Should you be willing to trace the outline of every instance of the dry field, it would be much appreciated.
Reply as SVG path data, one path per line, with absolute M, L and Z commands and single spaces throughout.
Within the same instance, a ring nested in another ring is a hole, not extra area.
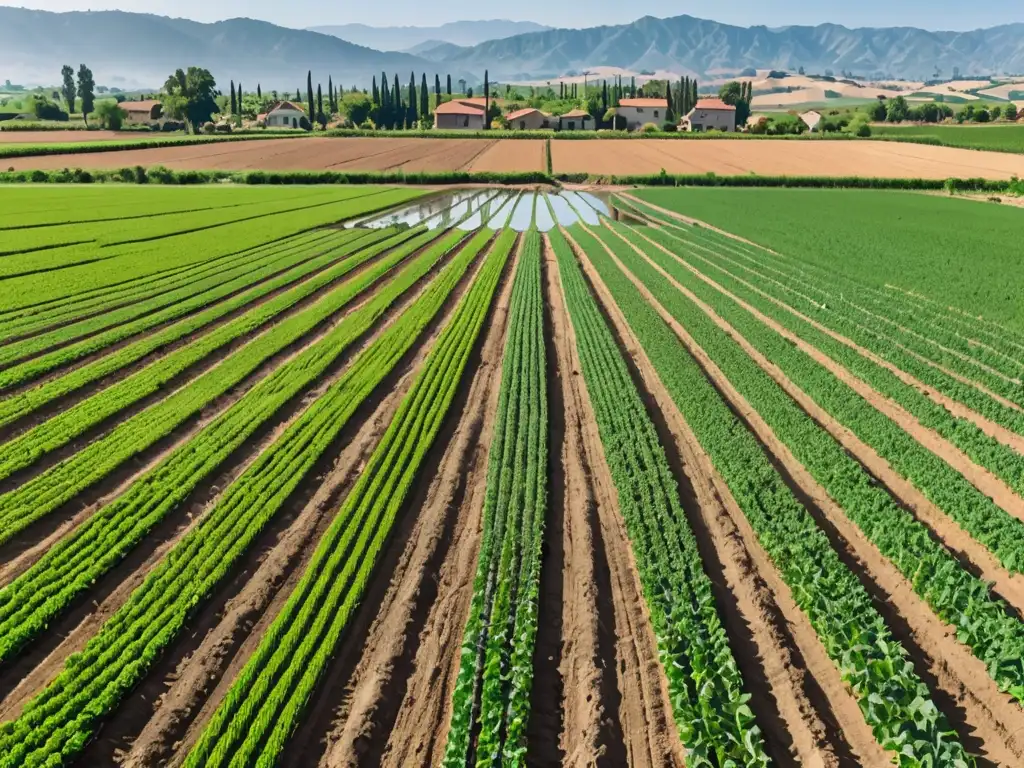
M 311 170 L 360 171 L 538 171 L 543 170 L 543 142 L 515 140 L 388 138 L 304 138 L 230 142 L 74 155 L 14 158 L 2 161 L 2 166 L 16 169 L 107 168 L 160 165 L 177 170 L 257 170 L 278 171 Z
M 951 177 L 1004 179 L 1024 175 L 1024 156 L 904 143 L 856 141 L 762 140 L 681 141 L 661 140 L 604 140 L 600 141 L 552 141 L 553 168 L 555 173 L 587 173 L 607 175 L 656 174 L 662 169 L 671 174 L 699 174 L 738 175 L 745 174 L 801 176 L 846 176 L 943 179 Z

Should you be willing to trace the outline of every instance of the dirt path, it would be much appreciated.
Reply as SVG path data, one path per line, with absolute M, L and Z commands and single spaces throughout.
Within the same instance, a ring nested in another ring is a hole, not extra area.
M 701 546 L 702 561 L 712 578 L 719 607 L 747 685 L 755 684 L 758 722 L 782 723 L 786 733 L 765 733 L 769 743 L 775 741 L 777 762 L 784 764 L 795 758 L 807 766 L 887 765 L 890 761 L 879 746 L 853 698 L 805 614 L 799 608 L 725 484 L 679 412 L 603 282 L 587 259 L 579 259 L 623 350 L 637 367 L 637 375 L 649 397 L 648 411 L 654 418 L 668 455 L 679 457 L 674 472 L 693 495 L 691 523 Z
M 919 675 L 929 686 L 937 706 L 947 717 L 969 751 L 978 754 L 987 765 L 1018 766 L 1024 758 L 1024 712 L 997 688 L 982 662 L 973 656 L 968 648 L 956 640 L 955 629 L 939 620 L 903 577 L 846 516 L 732 384 L 692 337 L 629 271 L 625 272 L 683 343 L 736 414 L 755 435 L 794 492 L 829 537 L 846 565 L 853 571 L 875 599 L 875 603 L 895 637 L 907 649 Z
M 548 345 L 552 429 L 550 458 L 552 483 L 549 499 L 548 552 L 542 573 L 542 603 L 535 666 L 535 678 L 528 739 L 532 765 L 611 766 L 626 764 L 627 750 L 620 717 L 622 698 L 619 690 L 614 605 L 607 597 L 612 594 L 611 576 L 599 508 L 618 515 L 613 485 L 607 475 L 596 479 L 594 475 L 607 471 L 580 371 L 574 331 L 565 307 L 557 262 L 545 236 L 544 271 L 547 295 L 545 336 L 553 342 Z
M 329 368 L 313 387 L 283 408 L 230 458 L 214 476 L 205 480 L 183 504 L 179 512 L 167 517 L 116 567 L 106 574 L 69 610 L 51 624 L 22 655 L 0 672 L 0 719 L 9 719 L 17 715 L 24 703 L 51 680 L 62 668 L 69 655 L 82 649 L 86 643 L 121 606 L 163 556 L 195 526 L 212 507 L 221 491 L 255 461 L 344 370 L 361 351 L 373 343 L 400 312 L 424 290 L 432 277 L 454 254 L 449 254 L 399 300 Z M 87 518 L 103 503 L 109 503 L 132 482 L 165 458 L 174 447 L 168 447 L 142 467 L 132 464 L 131 475 L 119 483 L 117 488 L 66 523 L 48 537 L 50 544 Z M 277 362 L 276 367 L 296 357 L 364 303 L 370 301 L 379 285 L 351 307 L 336 314 L 300 347 L 289 349 L 286 356 Z M 25 553 L 5 571 L 9 578 L 46 553 L 45 541 Z M 176 442 L 175 447 L 191 438 L 186 436 Z M 205 612 L 199 620 L 210 620 Z
M 1024 500 L 1000 478 L 987 469 L 976 464 L 956 446 L 932 429 L 924 426 L 910 413 L 898 403 L 882 395 L 830 357 L 785 328 L 696 269 L 683 258 L 674 254 L 645 236 L 641 235 L 651 245 L 682 264 L 696 277 L 738 305 L 758 320 L 787 340 L 853 390 L 870 405 L 886 416 L 924 447 L 944 461 L 1007 512 L 1024 521 Z M 712 309 L 629 241 L 615 233 L 625 243 L 631 246 L 638 255 L 732 336 L 778 381 L 786 378 L 780 369 L 761 355 L 733 328 Z M 786 390 L 798 388 L 786 379 Z

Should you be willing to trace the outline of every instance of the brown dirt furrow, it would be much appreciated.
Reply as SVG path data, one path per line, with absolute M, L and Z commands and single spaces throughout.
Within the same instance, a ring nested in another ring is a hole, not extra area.
M 574 331 L 564 304 L 557 264 L 547 236 L 544 237 L 544 269 L 547 294 L 545 336 L 550 339 L 548 369 L 552 385 L 549 412 L 552 423 L 550 519 L 548 527 L 548 556 L 542 574 L 542 595 L 529 740 L 532 765 L 613 766 L 626 763 L 626 748 L 619 712 L 621 702 L 616 661 L 616 619 L 612 602 L 607 599 L 612 590 L 605 542 L 601 534 L 599 505 L 616 513 L 615 498 L 607 496 L 613 485 L 606 479 L 595 481 L 593 474 L 604 469 L 600 446 L 581 376 Z
M 997 592 L 1018 610 L 1024 612 L 1024 574 L 1009 574 L 987 548 L 973 538 L 933 503 L 907 479 L 891 468 L 888 462 L 872 448 L 820 407 L 773 363 L 756 350 L 740 333 L 715 313 L 712 309 L 692 296 L 693 301 L 720 327 L 724 330 L 820 425 L 824 428 L 885 487 L 898 502 L 926 524 L 951 552 L 972 572 L 994 584 Z M 675 286 L 690 298 L 690 292 L 666 275 Z M 922 439 L 908 429 L 913 437 Z
M 62 668 L 68 656 L 80 650 L 105 621 L 116 612 L 157 563 L 212 507 L 221 491 L 254 462 L 317 397 L 340 376 L 356 356 L 374 342 L 395 317 L 425 289 L 433 275 L 453 257 L 450 253 L 424 277 L 415 288 L 398 301 L 328 369 L 318 383 L 281 409 L 273 420 L 261 429 L 227 461 L 217 476 L 202 483 L 183 504 L 180 513 L 164 518 L 125 559 L 93 585 L 90 592 L 47 628 L 46 632 L 0 673 L 0 719 L 9 719 Z M 11 580 L 42 557 L 50 546 L 83 522 L 102 505 L 111 502 L 141 476 L 194 436 L 197 427 L 145 463 L 133 463 L 129 471 L 72 518 L 60 521 L 42 541 L 37 542 L 3 568 L 5 578 Z M 371 299 L 379 284 L 358 303 L 336 315 L 301 347 L 293 348 L 278 362 L 278 366 L 294 358 L 357 308 Z M 203 423 L 216 418 L 216 414 L 204 414 Z M 236 393 L 231 402 L 235 402 L 243 393 Z
M 362 307 L 387 285 L 402 268 L 430 247 L 429 243 L 404 259 L 389 273 L 328 319 L 266 361 L 237 386 L 202 409 L 200 413 L 178 427 L 171 434 L 125 464 L 96 486 L 85 491 L 61 510 L 36 523 L 24 532 L 0 547 L 0 588 L 44 555 L 48 548 L 91 515 L 98 508 L 111 501 L 143 474 L 153 468 L 169 454 L 185 443 L 242 397 L 250 388 L 328 333 L 347 316 Z M 217 355 L 211 368 L 223 363 L 228 354 Z M 308 300 L 309 305 L 322 298 L 325 294 L 322 290 Z M 125 419 L 116 414 L 111 429 Z M 249 341 L 268 330 L 247 336 Z M 395 311 L 393 307 L 386 316 L 391 317 Z M 76 439 L 75 445 L 85 444 Z M 427 277 L 436 273 L 438 266 Z M 301 306 L 290 311 L 301 311 Z
M 86 764 L 108 764 L 127 756 L 140 765 L 152 764 L 154 758 L 179 763 L 284 604 L 307 565 L 342 496 L 352 486 L 440 332 L 444 319 L 450 316 L 470 281 L 465 277 L 449 297 L 441 313 L 393 371 L 358 408 L 331 447 L 316 464 L 268 526 L 190 624 L 188 636 L 176 640 L 148 676 L 106 723 L 101 738 L 91 743 L 82 757 Z M 326 380 L 308 401 L 320 396 L 332 382 Z M 389 315 L 389 325 L 398 315 Z
M 1020 435 L 979 414 L 961 403 L 945 395 L 872 352 L 846 337 L 830 329 L 785 303 L 767 294 L 751 283 L 733 274 L 733 278 L 773 303 L 805 321 L 818 330 L 845 345 L 889 371 L 906 384 L 915 388 L 956 417 L 965 419 L 970 421 L 987 435 L 1018 452 L 1024 455 L 1024 435 Z M 959 377 L 962 383 L 978 388 L 1005 406 L 1020 411 L 1019 406 L 982 388 L 975 382 Z
M 604 284 L 587 259 L 579 259 L 626 356 L 637 366 L 636 376 L 670 459 L 677 457 L 673 471 L 692 498 L 691 523 L 701 548 L 702 560 L 711 577 L 719 607 L 744 678 L 756 699 L 751 700 L 778 765 L 797 761 L 806 766 L 887 765 L 889 761 L 860 713 L 859 705 L 846 686 L 805 614 L 800 610 L 725 483 L 678 410 Z
M 790 451 L 689 334 L 628 270 L 624 270 L 679 338 L 736 414 L 758 439 L 780 473 L 831 540 L 841 558 L 869 592 L 895 638 L 906 648 L 917 672 L 928 685 L 938 708 L 944 713 L 969 751 L 979 755 L 984 765 L 1019 766 L 1024 758 L 1024 712 L 1006 695 L 1000 692 L 984 666 L 957 638 L 955 628 L 939 620 L 902 575 L 859 530 Z
M 852 389 L 870 405 L 885 415 L 917 441 L 960 473 L 980 491 L 991 498 L 1002 508 L 1019 519 L 1024 520 L 1024 500 L 1001 479 L 988 470 L 976 464 L 956 446 L 932 429 L 924 426 L 909 412 L 899 404 L 875 391 L 872 387 L 825 354 L 729 291 L 686 261 L 684 257 L 675 254 L 641 234 L 647 242 L 683 264 L 692 274 L 737 304 L 771 329 L 790 342 Z M 788 380 L 779 368 L 762 356 L 733 328 L 710 307 L 634 246 L 636 253 L 655 269 L 742 345 L 746 351 L 760 363 L 767 364 L 767 369 L 777 381 Z M 795 385 L 787 383 L 786 388 L 796 389 Z
M 506 267 L 486 333 L 479 341 L 453 407 L 459 418 L 450 418 L 434 446 L 433 454 L 385 557 L 379 568 L 380 574 L 363 603 L 374 608 L 360 613 L 320 689 L 324 693 L 312 705 L 318 713 L 302 726 L 293 741 L 296 758 L 305 765 L 378 765 L 386 762 L 389 746 L 404 737 L 413 744 L 434 739 L 443 751 L 451 689 L 455 679 L 479 543 L 479 532 L 471 511 L 482 502 L 486 472 L 486 448 L 496 410 L 501 357 L 514 263 Z M 416 696 L 417 685 L 437 686 L 428 695 Z M 417 758 L 413 749 L 408 764 L 415 764 Z

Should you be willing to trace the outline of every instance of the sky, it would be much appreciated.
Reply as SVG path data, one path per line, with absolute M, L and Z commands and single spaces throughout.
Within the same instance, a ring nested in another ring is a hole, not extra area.
M 741 26 L 836 23 L 848 26 L 912 26 L 935 30 L 966 30 L 1024 21 L 1023 0 L 986 0 L 980 3 L 957 0 L 861 0 L 852 4 L 849 0 L 720 0 L 636 0 L 627 4 L 610 0 L 572 0 L 556 4 L 545 0 L 518 0 L 513 4 L 488 4 L 483 9 L 479 0 L 443 0 L 437 3 L 420 0 L 387 0 L 386 4 L 342 2 L 325 4 L 319 0 L 219 0 L 213 3 L 208 0 L 29 0 L 25 6 L 50 11 L 114 9 L 188 18 L 206 22 L 241 16 L 255 18 L 294 28 L 329 24 L 362 23 L 374 26 L 406 25 L 432 26 L 449 21 L 494 18 L 529 20 L 552 26 L 576 28 L 629 22 L 644 15 L 663 17 L 685 14 Z

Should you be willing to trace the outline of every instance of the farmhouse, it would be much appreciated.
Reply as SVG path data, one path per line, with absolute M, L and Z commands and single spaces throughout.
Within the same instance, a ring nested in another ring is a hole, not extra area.
M 290 101 L 283 101 L 274 103 L 266 114 L 265 123 L 267 127 L 299 128 L 301 123 L 302 119 L 306 117 L 306 112 L 302 107 Z
M 434 129 L 477 130 L 483 130 L 485 126 L 485 111 L 483 100 L 467 100 L 449 101 L 438 105 L 434 112 Z
M 816 111 L 811 110 L 800 115 L 800 119 L 806 124 L 810 132 L 817 132 L 822 118 L 821 114 Z
M 704 132 L 710 130 L 716 130 L 730 132 L 736 132 L 736 106 L 729 105 L 719 99 L 712 98 L 698 99 L 694 108 L 681 120 L 680 129 L 693 132 Z
M 527 108 L 513 112 L 506 116 L 509 128 L 513 130 L 537 130 L 546 129 L 551 126 L 551 115 L 543 112 L 537 109 Z
M 617 115 L 625 120 L 626 129 L 632 131 L 639 130 L 644 125 L 650 123 L 661 125 L 664 121 L 668 112 L 668 105 L 666 99 L 652 98 L 627 98 L 621 99 L 616 111 Z
M 162 116 L 162 106 L 161 102 L 153 100 L 147 100 L 145 101 L 125 101 L 120 103 L 119 107 L 127 114 L 123 122 L 131 124 L 144 124 L 159 121 Z
M 575 131 L 578 130 L 596 130 L 596 122 L 592 115 L 580 109 L 576 109 L 559 116 L 559 130 Z

